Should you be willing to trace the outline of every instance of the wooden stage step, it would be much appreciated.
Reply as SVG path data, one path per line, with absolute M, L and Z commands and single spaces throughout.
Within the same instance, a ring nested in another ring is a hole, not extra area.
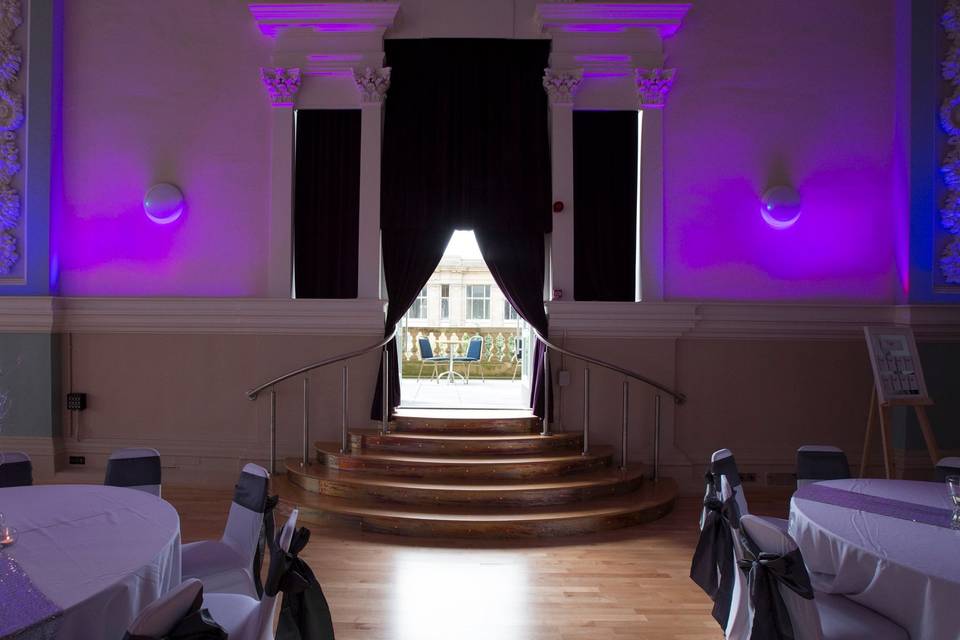
M 386 504 L 369 500 L 359 500 L 331 497 L 306 491 L 285 478 L 274 477 L 272 490 L 280 495 L 282 509 L 299 508 L 301 520 L 319 522 L 330 516 L 357 520 L 365 530 L 402 535 L 421 536 L 501 538 L 572 535 L 612 529 L 644 523 L 663 517 L 673 508 L 677 495 L 677 483 L 670 479 L 643 482 L 639 489 L 628 494 L 555 506 L 513 507 L 484 507 L 477 505 L 462 507 L 439 505 L 422 506 Z
M 540 432 L 540 420 L 529 411 L 495 410 L 424 410 L 398 409 L 390 426 L 391 432 L 404 433 L 429 433 L 449 435 L 516 434 L 526 434 Z
M 564 476 L 527 481 L 475 482 L 437 478 L 428 480 L 399 478 L 392 476 L 336 470 L 324 465 L 312 464 L 304 468 L 298 460 L 291 459 L 286 462 L 287 479 L 290 483 L 315 494 L 351 500 L 364 500 L 413 505 L 448 505 L 525 506 L 565 504 L 584 500 L 625 494 L 640 488 L 645 469 L 643 465 L 630 466 L 626 472 L 610 468 Z
M 351 447 L 353 453 L 385 451 L 400 453 L 413 453 L 425 455 L 451 455 L 455 456 L 486 455 L 536 455 L 560 450 L 579 451 L 582 447 L 582 434 L 570 432 L 555 433 L 545 436 L 538 433 L 469 435 L 460 435 L 424 433 L 391 433 L 384 435 L 374 429 L 350 431 Z
M 548 452 L 535 456 L 429 456 L 405 453 L 369 452 L 341 454 L 337 443 L 316 443 L 317 461 L 333 469 L 356 472 L 364 471 L 394 476 L 493 479 L 520 479 L 539 478 L 593 470 L 611 465 L 613 452 L 611 447 L 593 447 L 586 456 L 577 451 Z

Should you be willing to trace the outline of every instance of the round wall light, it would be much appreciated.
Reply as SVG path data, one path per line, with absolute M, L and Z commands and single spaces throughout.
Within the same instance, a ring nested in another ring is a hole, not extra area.
M 177 186 L 167 183 L 160 183 L 151 187 L 146 193 L 143 200 L 144 211 L 149 219 L 157 224 L 169 224 L 176 221 L 182 215 L 185 204 L 183 193 Z
M 797 222 L 801 214 L 801 206 L 800 195 L 794 187 L 786 186 L 777 186 L 769 189 L 763 194 L 761 202 L 761 214 L 765 222 L 771 227 L 778 230 L 787 229 Z

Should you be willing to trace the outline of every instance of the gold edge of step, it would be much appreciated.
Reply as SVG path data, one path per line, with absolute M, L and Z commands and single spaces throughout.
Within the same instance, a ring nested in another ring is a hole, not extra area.
M 561 505 L 542 507 L 518 507 L 498 509 L 498 513 L 449 507 L 434 511 L 419 509 L 403 509 L 393 505 L 386 507 L 379 504 L 351 501 L 320 496 L 295 487 L 296 491 L 287 490 L 292 496 L 284 500 L 302 505 L 308 510 L 314 510 L 355 517 L 386 518 L 397 520 L 462 523 L 505 523 L 542 522 L 615 516 L 662 508 L 672 508 L 678 494 L 678 485 L 673 479 L 664 479 L 626 495 Z
M 401 455 L 393 455 L 381 452 L 340 453 L 338 443 L 318 442 L 314 444 L 316 453 L 324 456 L 349 458 L 403 464 L 415 464 L 443 466 L 464 465 L 491 465 L 530 464 L 610 458 L 614 452 L 611 446 L 597 446 L 586 453 L 561 451 L 555 452 L 546 452 L 542 455 L 532 456 L 527 455 L 509 456 L 502 455 L 492 456 L 461 456 L 457 457 L 447 456 L 443 457 L 405 453 Z
M 305 470 L 298 459 L 289 459 L 285 461 L 287 472 L 321 481 L 376 487 L 380 486 L 398 489 L 459 492 L 464 491 L 473 491 L 508 492 L 558 490 L 610 486 L 643 478 L 646 469 L 645 465 L 631 465 L 626 473 L 607 468 L 568 476 L 560 476 L 549 481 L 539 478 L 529 483 L 487 481 L 471 483 L 458 478 L 456 482 L 435 482 L 409 481 L 397 476 L 379 475 L 366 472 L 343 471 L 318 464 L 308 464 Z
M 576 432 L 568 432 L 552 433 L 545 436 L 539 433 L 474 435 L 454 434 L 447 435 L 435 433 L 426 433 L 420 434 L 407 432 L 403 433 L 392 433 L 382 434 L 378 429 L 354 429 L 349 431 L 350 436 L 363 437 L 375 437 L 402 440 L 422 440 L 442 442 L 446 441 L 461 442 L 504 442 L 525 441 L 576 440 L 582 438 L 582 433 Z

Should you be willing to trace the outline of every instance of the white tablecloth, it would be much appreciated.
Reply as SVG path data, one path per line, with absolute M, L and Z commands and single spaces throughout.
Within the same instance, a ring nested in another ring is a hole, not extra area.
M 0 489 L 0 510 L 5 516 L 7 524 L 16 527 L 20 533 L 17 542 L 3 551 L 15 559 L 38 588 L 63 611 L 56 637 L 60 640 L 120 640 L 130 622 L 142 608 L 179 583 L 181 578 L 179 515 L 170 504 L 145 492 L 123 488 L 88 485 L 46 485 Z
M 795 498 L 791 502 L 790 533 L 798 544 L 817 590 L 842 594 L 884 615 L 906 629 L 913 640 L 960 640 L 960 531 L 813 501 Z M 943 483 L 865 479 L 828 481 L 824 485 L 865 494 L 944 509 L 952 508 Z

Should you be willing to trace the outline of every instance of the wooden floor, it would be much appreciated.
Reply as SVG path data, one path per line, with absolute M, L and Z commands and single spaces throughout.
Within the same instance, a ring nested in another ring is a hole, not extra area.
M 721 640 L 722 634 L 710 615 L 710 601 L 688 578 L 690 560 L 696 540 L 700 500 L 681 497 L 676 509 L 663 519 L 638 527 L 574 538 L 491 542 L 407 538 L 369 533 L 340 524 L 310 525 L 313 537 L 302 555 L 314 570 L 331 605 L 338 640 L 555 640 L 625 638 L 633 640 Z M 180 511 L 184 542 L 220 536 L 229 506 L 231 492 L 164 487 L 164 496 Z M 749 494 L 752 512 L 783 517 L 787 516 L 789 491 L 758 495 Z

